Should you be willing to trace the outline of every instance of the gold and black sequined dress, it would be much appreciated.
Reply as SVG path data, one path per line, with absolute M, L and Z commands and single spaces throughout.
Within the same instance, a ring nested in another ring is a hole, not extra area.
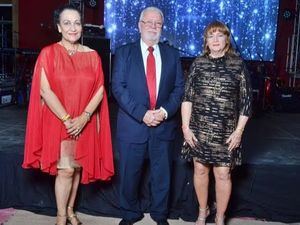
M 226 140 L 235 129 L 238 121 L 239 115 L 250 116 L 251 112 L 252 98 L 252 93 L 249 75 L 244 63 L 240 57 L 226 55 L 220 58 L 212 58 L 205 55 L 196 58 L 191 67 L 185 86 L 185 92 L 183 101 L 192 102 L 192 110 L 190 122 L 190 128 L 194 133 L 198 140 L 197 146 L 193 148 L 186 144 L 182 147 L 182 153 L 183 157 L 190 160 L 195 157 L 197 161 L 206 164 L 212 164 L 216 166 L 226 166 L 233 167 L 241 164 L 241 147 L 229 152 Z

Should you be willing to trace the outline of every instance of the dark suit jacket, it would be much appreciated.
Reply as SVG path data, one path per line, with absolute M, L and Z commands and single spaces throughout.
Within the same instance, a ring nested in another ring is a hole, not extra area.
M 114 61 L 114 67 L 112 77 L 112 91 L 119 105 L 117 124 L 117 137 L 122 140 L 132 143 L 142 143 L 147 141 L 150 132 L 163 140 L 173 140 L 175 137 L 176 122 L 175 115 L 180 106 L 184 90 L 184 79 L 179 54 L 174 48 L 165 44 L 159 43 L 159 47 L 162 61 L 161 76 L 156 106 L 157 109 L 163 107 L 168 113 L 168 118 L 155 128 L 146 126 L 143 122 L 143 118 L 146 112 L 149 108 L 149 97 L 145 72 L 140 44 L 140 39 L 137 42 L 125 45 L 116 50 Z

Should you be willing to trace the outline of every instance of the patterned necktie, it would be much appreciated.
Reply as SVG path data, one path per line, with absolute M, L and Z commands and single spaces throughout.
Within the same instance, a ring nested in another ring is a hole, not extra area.
M 148 49 L 149 53 L 147 59 L 147 70 L 146 74 L 148 89 L 149 94 L 150 98 L 150 110 L 155 109 L 156 103 L 156 74 L 155 59 L 153 54 L 154 48 L 150 46 Z

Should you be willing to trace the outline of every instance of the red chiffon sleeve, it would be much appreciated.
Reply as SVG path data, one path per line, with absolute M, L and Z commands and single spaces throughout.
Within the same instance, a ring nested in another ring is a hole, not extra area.
M 52 52 L 51 52 L 49 47 L 45 47 L 41 52 L 36 62 L 32 79 L 29 107 L 28 108 L 27 120 L 25 140 L 25 148 L 24 155 L 23 168 L 41 168 L 41 161 L 43 145 L 43 132 L 42 134 L 43 126 L 43 105 L 40 94 L 40 86 L 41 72 L 43 67 L 46 73 L 50 72 L 48 68 L 52 66 L 48 64 L 51 61 L 47 59 L 54 57 Z M 53 170 L 52 173 L 56 173 Z
M 87 161 L 80 161 L 84 168 L 89 168 L 87 171 L 83 170 L 82 175 L 82 183 L 87 183 L 96 179 L 105 180 L 109 180 L 114 174 L 114 169 L 113 156 L 111 135 L 110 122 L 109 111 L 106 91 L 104 87 L 103 97 L 96 111 L 93 115 L 91 119 L 96 120 L 98 124 L 97 127 L 99 127 L 99 132 L 97 132 L 97 138 L 100 140 L 93 143 L 100 146 L 95 146 L 98 151 L 93 153 L 91 152 L 87 155 L 93 155 L 94 161 L 94 166 Z M 102 69 L 101 60 L 97 54 L 97 65 L 96 69 L 97 77 L 96 89 L 95 92 L 102 86 L 104 85 L 104 77 Z M 92 148 L 89 148 L 90 151 L 93 151 Z M 83 143 L 87 141 L 83 141 Z

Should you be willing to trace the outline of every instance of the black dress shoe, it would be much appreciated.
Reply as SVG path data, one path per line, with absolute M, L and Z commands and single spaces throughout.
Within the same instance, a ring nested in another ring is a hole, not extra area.
M 122 219 L 119 224 L 120 225 L 133 225 L 134 223 L 130 221 L 123 219 Z
M 168 221 L 166 220 L 160 220 L 162 221 L 157 221 L 157 225 L 169 225 Z

